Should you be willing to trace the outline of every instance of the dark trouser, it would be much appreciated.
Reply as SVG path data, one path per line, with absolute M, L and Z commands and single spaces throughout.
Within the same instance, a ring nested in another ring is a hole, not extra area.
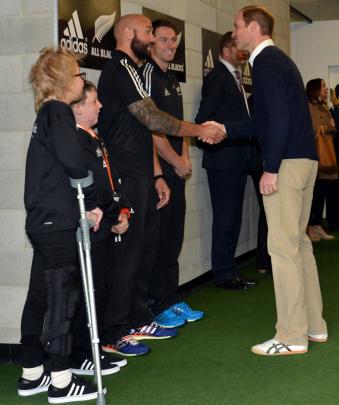
M 46 313 L 49 314 L 49 328 L 56 329 L 60 326 L 65 325 L 69 320 L 68 316 L 62 310 L 62 305 L 56 304 L 55 298 L 47 299 L 48 296 L 59 297 L 62 304 L 68 300 L 70 294 L 76 293 L 80 283 L 70 284 L 67 279 L 65 284 L 53 282 L 59 277 L 54 277 L 53 272 L 61 272 L 67 275 L 69 271 L 74 273 L 78 259 L 75 230 L 68 230 L 42 234 L 29 234 L 34 251 L 28 292 L 21 320 L 21 335 L 23 367 L 29 368 L 38 366 L 44 362 L 44 350 L 41 341 L 41 336 L 43 332 Z M 67 353 L 63 350 L 65 337 L 69 332 L 69 328 L 65 328 L 62 334 L 51 340 L 49 354 L 52 372 L 69 368 Z M 79 273 L 76 278 L 80 281 Z
M 153 274 L 150 295 L 154 301 L 151 308 L 155 316 L 157 315 L 175 303 L 181 301 L 178 291 L 179 279 L 179 266 L 178 259 L 182 246 L 184 235 L 184 227 L 186 206 L 185 195 L 185 180 L 175 176 L 167 177 L 166 181 L 171 191 L 171 196 L 169 204 L 160 210 L 160 234 L 157 261 Z
M 235 253 L 239 237 L 241 227 L 243 202 L 247 176 L 246 172 L 238 170 L 231 171 L 219 170 L 207 170 L 208 181 L 210 192 L 213 213 L 212 236 L 212 268 L 214 275 L 216 284 L 221 284 L 230 280 L 239 275 L 235 262 Z
M 271 259 L 268 252 L 267 243 L 268 230 L 265 211 L 264 209 L 262 196 L 260 192 L 259 185 L 262 174 L 262 170 L 260 169 L 250 173 L 256 193 L 259 207 L 259 214 L 258 223 L 257 240 L 256 263 L 256 268 L 258 269 L 271 271 L 272 269 Z
M 93 278 L 95 298 L 99 337 L 101 337 L 104 326 L 103 325 L 103 321 L 106 309 L 106 305 L 109 299 L 113 282 L 112 275 L 113 254 L 114 242 L 114 234 L 110 234 L 106 239 L 99 241 L 91 242 L 91 253 Z M 73 334 L 74 340 L 72 356 L 80 360 L 88 357 L 92 355 L 91 348 L 90 333 L 88 327 L 88 320 L 85 302 L 83 294 L 82 295 L 80 305 L 75 317 L 73 324 Z
M 332 189 L 336 184 L 336 180 L 317 179 L 315 183 L 313 196 L 311 212 L 310 216 L 309 225 L 321 225 L 325 201 L 330 193 Z
M 328 225 L 333 228 L 339 228 L 339 181 L 337 178 L 336 180 L 332 180 L 332 187 L 331 187 L 327 196 L 326 205 L 326 213 Z
M 115 246 L 114 259 L 114 264 L 112 268 L 112 275 L 113 283 L 103 321 L 103 343 L 111 343 L 128 334 L 130 329 L 146 325 L 152 321 L 153 317 L 148 307 L 149 293 L 153 269 L 155 264 L 159 237 L 159 214 L 156 208 L 157 195 L 155 191 L 153 178 L 129 178 L 124 180 L 123 191 L 129 198 L 131 206 L 135 212 L 131 217 L 129 231 L 122 237 L 122 241 Z

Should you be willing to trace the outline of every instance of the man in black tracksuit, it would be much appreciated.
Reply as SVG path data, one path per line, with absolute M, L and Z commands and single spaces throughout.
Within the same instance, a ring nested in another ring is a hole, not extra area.
M 185 196 L 185 176 L 191 174 L 191 164 L 189 159 L 187 139 L 159 134 L 154 134 L 153 138 L 162 173 L 171 191 L 171 197 L 167 206 L 160 209 L 160 235 L 156 266 L 153 272 L 150 294 L 152 301 L 151 309 L 155 316 L 155 320 L 162 326 L 171 327 L 180 326 L 188 320 L 192 321 L 192 310 L 187 319 L 183 315 L 188 314 L 179 309 L 177 314 L 173 305 L 180 303 L 181 299 L 178 293 L 179 277 L 179 266 L 178 259 L 183 243 L 186 205 Z M 181 120 L 183 119 L 183 100 L 180 85 L 174 73 L 168 70 L 169 63 L 173 60 L 178 46 L 176 28 L 171 22 L 164 20 L 157 20 L 152 22 L 153 28 L 154 42 L 151 48 L 151 57 L 143 67 L 143 73 L 146 89 L 158 108 Z M 200 312 L 198 319 L 202 317 Z

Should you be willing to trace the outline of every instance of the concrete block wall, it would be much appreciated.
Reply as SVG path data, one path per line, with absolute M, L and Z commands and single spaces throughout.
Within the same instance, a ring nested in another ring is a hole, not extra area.
M 25 212 L 23 206 L 23 190 L 25 158 L 32 125 L 34 119 L 33 100 L 27 78 L 30 67 L 37 57 L 40 49 L 53 44 L 55 0 L 2 0 L 0 10 L 0 207 L 0 303 L 0 343 L 18 343 L 21 314 L 27 290 L 32 252 L 24 231 Z M 122 0 L 122 14 L 139 13 L 144 6 L 186 21 L 186 46 L 187 82 L 182 85 L 184 99 L 185 119 L 193 121 L 198 107 L 202 80 L 201 27 L 222 33 L 232 29 L 234 13 L 241 7 L 255 2 L 240 0 Z M 180 283 L 186 282 L 210 270 L 210 244 L 211 215 L 209 195 L 205 173 L 201 166 L 201 151 L 191 145 L 190 150 L 194 172 L 187 184 L 187 212 L 184 247 L 180 257 L 181 269 Z M 244 206 L 244 219 L 237 254 L 243 253 L 255 247 L 257 207 L 251 183 L 249 181 Z M 268 0 L 259 2 L 267 4 L 277 19 L 277 33 L 275 37 L 277 45 L 289 52 L 289 15 L 288 0 Z M 95 71 L 88 71 L 90 80 L 97 81 L 99 74 Z

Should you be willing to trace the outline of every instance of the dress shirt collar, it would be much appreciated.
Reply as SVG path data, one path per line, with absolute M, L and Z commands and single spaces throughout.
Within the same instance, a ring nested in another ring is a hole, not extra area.
M 267 39 L 260 43 L 254 50 L 250 56 L 249 61 L 249 62 L 253 68 L 253 66 L 254 60 L 259 53 L 265 48 L 269 46 L 275 45 L 272 39 Z
M 223 63 L 233 76 L 235 77 L 234 72 L 236 70 L 238 70 L 241 75 L 241 70 L 238 69 L 221 57 L 219 59 L 221 63 Z

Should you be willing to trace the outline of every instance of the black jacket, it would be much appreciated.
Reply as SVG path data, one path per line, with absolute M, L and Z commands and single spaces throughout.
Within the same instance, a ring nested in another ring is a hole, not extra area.
M 105 148 L 104 141 L 97 133 L 98 139 L 93 138 L 88 132 L 78 127 L 78 132 L 80 139 L 85 151 L 85 156 L 86 166 L 92 171 L 96 188 L 96 197 L 99 207 L 103 210 L 104 215 L 97 233 L 91 232 L 91 237 L 92 241 L 97 241 L 102 239 L 111 233 L 111 229 L 112 225 L 116 224 L 121 208 L 129 208 L 129 204 L 127 199 L 121 192 L 120 181 L 116 167 L 109 157 L 109 162 L 114 188 L 116 194 L 114 197 L 105 163 L 103 156 L 103 148 Z
M 27 213 L 26 222 L 26 230 L 31 233 L 45 233 L 76 228 L 79 220 L 79 209 L 76 190 L 71 187 L 69 178 L 80 179 L 88 176 L 88 169 L 85 163 L 83 150 L 75 124 L 73 112 L 68 105 L 59 101 L 53 100 L 44 104 L 38 112 L 34 125 L 27 155 L 26 166 L 24 200 Z M 86 209 L 91 210 L 97 207 L 94 184 L 84 189 Z
M 200 124 L 211 119 L 217 122 L 241 121 L 249 118 L 244 97 L 237 84 L 234 77 L 223 63 L 219 61 L 214 68 L 204 79 L 202 90 L 202 96 L 198 113 L 196 117 L 196 122 Z M 204 150 L 202 166 L 206 169 L 215 170 L 238 170 L 245 167 L 248 158 L 250 143 L 249 139 L 231 140 L 226 140 L 217 145 L 201 144 Z
M 258 137 L 265 171 L 273 173 L 278 173 L 282 159 L 299 159 L 304 158 L 314 160 L 318 160 L 314 140 L 314 136 L 308 103 L 302 78 L 295 64 L 285 53 L 275 46 L 267 46 L 254 58 L 252 79 L 253 83 L 254 112 L 255 120 L 235 123 L 223 122 L 227 129 L 228 136 L 235 139 L 240 136 L 247 136 L 252 129 L 252 135 Z

